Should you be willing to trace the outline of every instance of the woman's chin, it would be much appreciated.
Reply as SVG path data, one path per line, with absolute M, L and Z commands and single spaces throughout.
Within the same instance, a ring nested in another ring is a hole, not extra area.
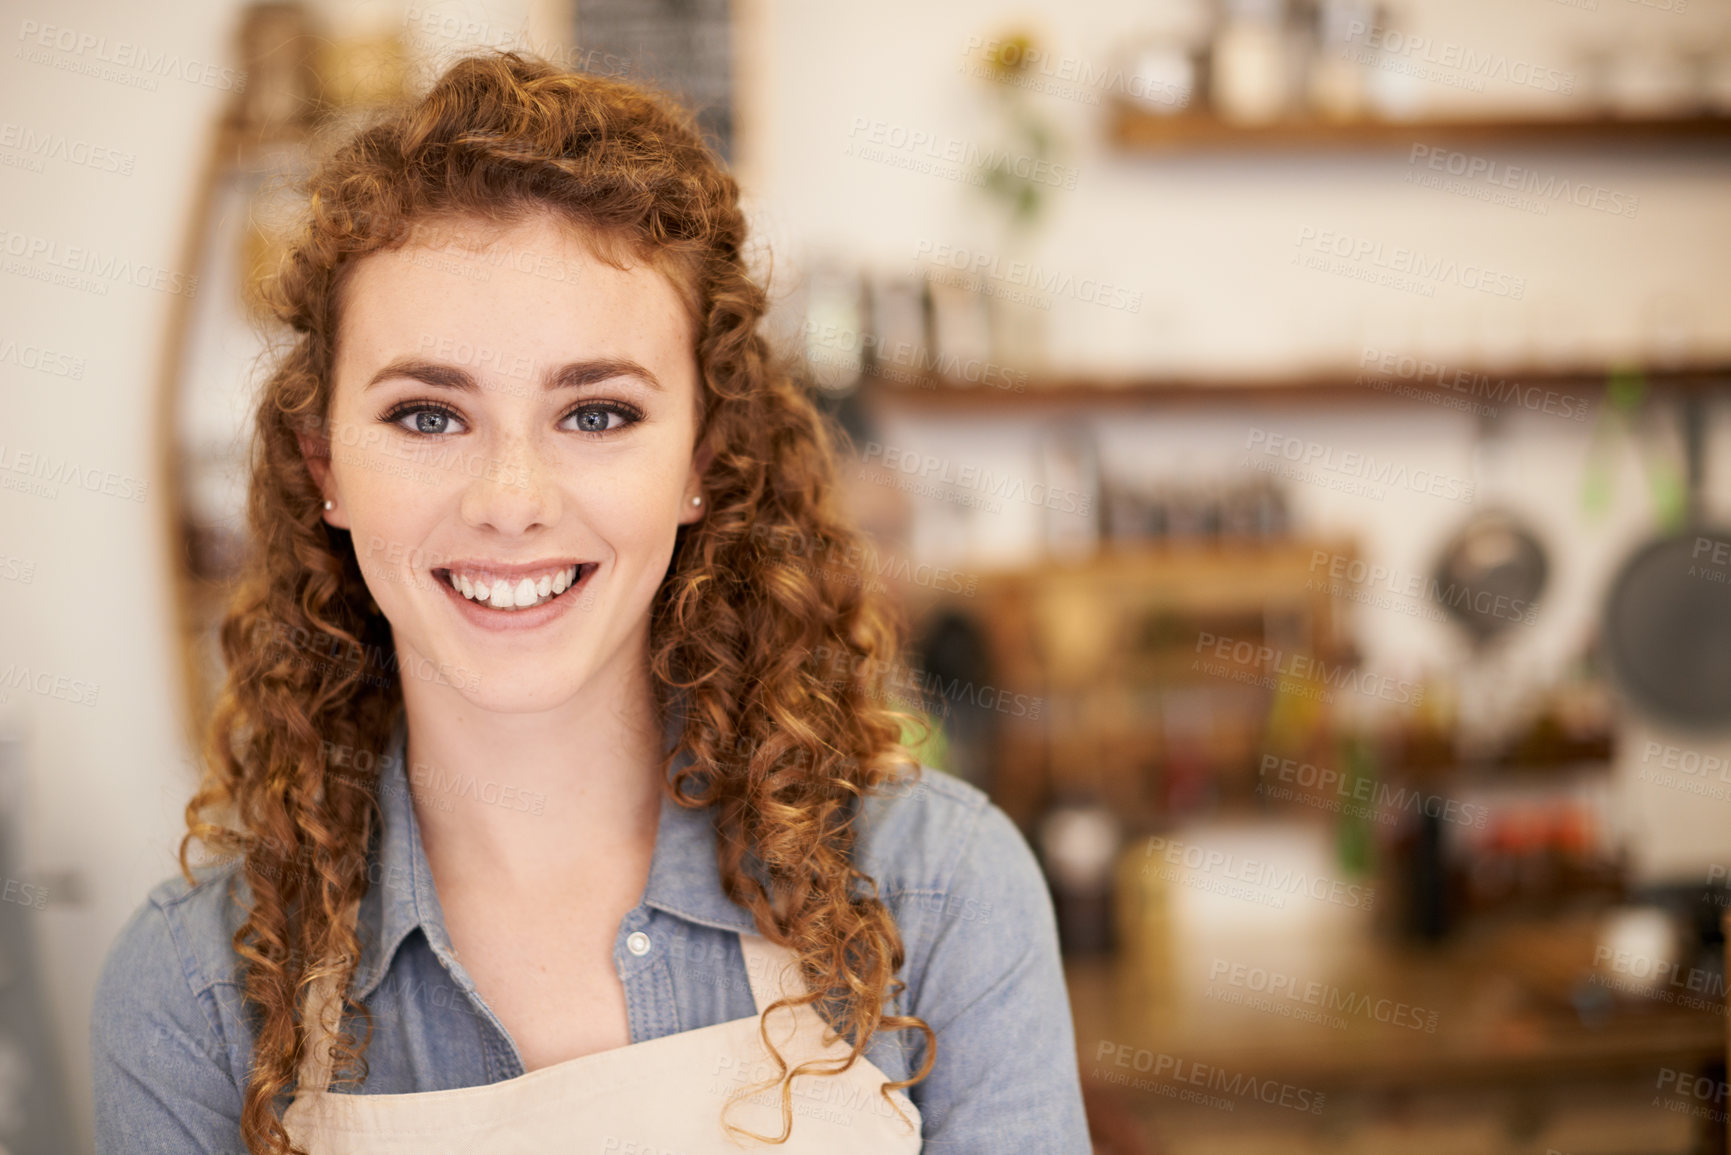
M 525 670 L 519 662 L 515 666 L 494 668 L 471 664 L 469 670 L 473 676 L 463 679 L 449 678 L 446 684 L 473 710 L 493 714 L 533 714 L 553 709 L 576 696 L 584 679 L 574 672 L 553 676 L 542 667 Z

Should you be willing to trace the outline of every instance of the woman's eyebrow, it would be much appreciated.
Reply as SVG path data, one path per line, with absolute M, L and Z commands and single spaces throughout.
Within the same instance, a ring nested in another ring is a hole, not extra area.
M 660 390 L 663 386 L 648 368 L 631 359 L 596 359 L 567 363 L 545 375 L 544 382 L 548 389 L 579 387 L 617 377 L 628 376 L 638 378 L 651 388 Z
M 662 384 L 648 368 L 633 360 L 625 358 L 603 358 L 566 363 L 542 374 L 543 386 L 549 390 L 580 387 L 619 377 L 634 377 L 655 390 L 662 390 Z M 435 387 L 474 392 L 480 389 L 474 376 L 460 366 L 411 357 L 401 357 L 391 361 L 376 372 L 367 383 L 366 389 L 390 378 L 410 378 Z

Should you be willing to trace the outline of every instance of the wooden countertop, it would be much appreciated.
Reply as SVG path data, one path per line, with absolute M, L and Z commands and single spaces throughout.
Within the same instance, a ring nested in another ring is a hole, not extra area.
M 1148 1065 L 1146 1053 L 1308 1087 L 1361 1089 L 1510 1080 L 1555 1080 L 1665 1065 L 1691 1066 L 1727 1052 L 1724 1000 L 1677 984 L 1655 998 L 1627 989 L 1632 978 L 1595 959 L 1598 921 L 1590 915 L 1485 928 L 1433 949 L 1392 945 L 1365 929 L 1332 944 L 1327 967 L 1282 961 L 1305 951 L 1246 948 L 1172 954 L 1162 963 L 1138 962 L 1133 955 L 1067 961 L 1066 968 L 1084 1080 Z

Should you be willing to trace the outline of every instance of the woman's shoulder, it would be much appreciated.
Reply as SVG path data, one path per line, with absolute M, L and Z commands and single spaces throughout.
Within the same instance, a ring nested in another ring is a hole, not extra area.
M 193 867 L 191 880 L 178 873 L 159 881 L 133 910 L 111 944 L 104 966 L 104 978 L 120 983 L 180 982 L 195 996 L 222 982 L 240 982 L 232 940 L 244 919 L 248 903 L 246 885 L 237 861 Z
M 868 796 L 862 810 L 855 858 L 859 868 L 877 882 L 880 896 L 894 906 L 941 904 L 944 913 L 965 919 L 989 920 L 994 909 L 1050 906 L 1044 875 L 1024 835 L 1009 816 L 978 787 L 954 775 L 923 765 L 919 773 Z
M 859 847 L 897 924 L 904 950 L 899 1009 L 928 1025 L 938 1046 L 934 1069 L 909 1091 L 920 1108 L 927 1149 L 1088 1151 L 1075 1039 L 1051 894 L 1032 849 L 1015 823 L 977 787 L 940 771 L 923 768 L 918 776 L 867 802 Z M 872 1057 L 901 1074 L 921 1069 L 928 1046 L 922 1033 L 897 1031 L 874 1035 Z
M 90 1034 L 93 1079 L 101 1128 L 169 1096 L 181 1096 L 220 1115 L 234 1107 L 232 1096 L 249 1062 L 250 1039 L 234 1014 L 241 996 L 240 962 L 231 941 L 244 916 L 244 903 L 236 901 L 236 890 L 245 891 L 236 863 L 195 868 L 193 880 L 172 876 L 152 888 L 117 933 L 103 961 L 91 1007 Z

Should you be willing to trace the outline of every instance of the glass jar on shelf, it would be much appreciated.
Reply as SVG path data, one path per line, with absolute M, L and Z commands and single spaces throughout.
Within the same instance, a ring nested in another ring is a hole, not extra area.
M 1207 41 L 1213 16 L 1211 8 L 1200 0 L 1179 0 L 1161 7 L 1150 21 L 1144 21 L 1138 34 L 1126 40 L 1119 49 L 1119 66 L 1124 77 L 1122 95 L 1143 111 L 1156 115 L 1177 115 L 1194 107 L 1205 90 L 1208 67 Z
M 1316 7 L 1315 50 L 1305 77 L 1305 98 L 1312 114 L 1326 121 L 1345 122 L 1363 118 L 1368 111 L 1365 50 L 1360 41 L 1368 30 L 1378 26 L 1378 6 L 1366 0 L 1320 0 Z
M 1279 120 L 1289 112 L 1292 68 L 1291 49 L 1285 18 L 1285 0 L 1226 0 L 1225 16 L 1213 44 L 1210 94 L 1214 110 L 1224 120 L 1241 124 L 1265 124 Z

